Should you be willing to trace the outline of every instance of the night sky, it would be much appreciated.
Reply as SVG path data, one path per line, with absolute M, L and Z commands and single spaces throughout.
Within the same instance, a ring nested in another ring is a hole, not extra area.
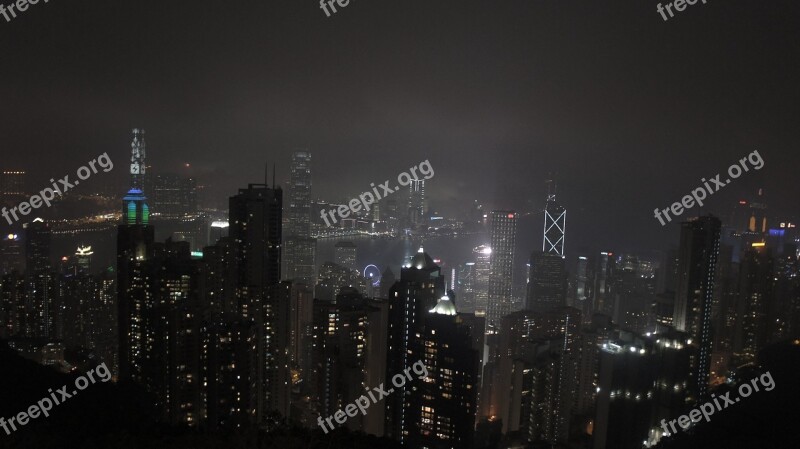
M 656 1 L 427 0 L 377 1 L 355 0 L 328 19 L 316 0 L 174 1 L 49 0 L 30 7 L 9 24 L 0 16 L 0 146 L 3 168 L 21 168 L 31 172 L 30 191 L 46 186 L 48 178 L 68 174 L 106 150 L 116 164 L 110 175 L 126 179 L 131 127 L 147 129 L 148 161 L 154 171 L 190 173 L 209 186 L 210 196 L 220 204 L 238 188 L 263 179 L 264 162 L 278 163 L 278 180 L 285 183 L 291 150 L 308 147 L 314 157 L 314 191 L 328 199 L 350 197 L 428 158 L 437 175 L 428 184 L 433 209 L 451 213 L 468 200 L 478 199 L 488 207 L 533 211 L 543 207 L 547 172 L 558 172 L 559 200 L 568 210 L 567 253 L 583 248 L 626 250 L 660 249 L 677 242 L 677 225 L 659 226 L 652 209 L 666 207 L 755 149 L 766 161 L 762 171 L 747 173 L 710 199 L 706 211 L 727 215 L 733 201 L 764 185 L 772 212 L 796 217 L 800 80 L 800 1 L 710 1 L 690 6 L 665 23 L 656 11 Z M 539 219 L 520 233 L 541 233 Z

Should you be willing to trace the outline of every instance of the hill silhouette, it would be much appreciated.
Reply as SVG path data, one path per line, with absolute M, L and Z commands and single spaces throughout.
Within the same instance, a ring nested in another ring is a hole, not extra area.
M 148 404 L 145 394 L 135 386 L 98 382 L 50 410 L 50 416 L 33 419 L 9 436 L 0 427 L 0 449 L 62 449 L 66 448 L 97 449 L 262 449 L 270 448 L 305 449 L 371 449 L 377 447 L 384 449 L 400 448 L 394 441 L 339 429 L 326 435 L 320 430 L 311 430 L 281 423 L 268 433 L 254 428 L 224 434 L 204 432 L 200 430 L 164 425 L 155 420 L 156 413 Z M 69 385 L 69 391 L 74 390 L 74 379 L 78 376 L 64 374 L 21 357 L 0 339 L 0 417 L 9 418 L 27 409 L 49 394 L 48 389 L 55 391 L 64 385 Z

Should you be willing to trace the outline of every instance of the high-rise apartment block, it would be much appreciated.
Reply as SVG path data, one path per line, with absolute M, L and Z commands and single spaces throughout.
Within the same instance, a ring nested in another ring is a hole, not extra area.
M 341 241 L 336 243 L 334 250 L 334 262 L 339 265 L 354 271 L 358 271 L 357 260 L 357 247 L 352 241 Z
M 27 336 L 36 337 L 47 339 L 54 338 L 54 321 L 55 317 L 54 296 L 51 271 L 51 245 L 52 233 L 48 225 L 40 219 L 34 219 L 33 222 L 24 224 L 25 242 L 26 274 L 26 294 L 27 300 L 26 313 L 28 317 Z
M 677 330 L 688 334 L 698 352 L 692 367 L 693 380 L 690 389 L 696 400 L 705 397 L 708 387 L 712 345 L 712 311 L 716 274 L 717 258 L 719 253 L 721 221 L 713 216 L 706 216 L 682 223 L 678 259 L 678 274 L 673 323 Z
M 14 196 L 22 196 L 26 195 L 26 172 L 21 170 L 4 170 L 0 172 L 0 198 Z

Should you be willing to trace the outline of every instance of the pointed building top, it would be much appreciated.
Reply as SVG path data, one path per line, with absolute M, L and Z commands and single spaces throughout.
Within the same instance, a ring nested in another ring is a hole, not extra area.
M 448 295 L 443 295 L 439 300 L 434 308 L 429 311 L 429 313 L 450 316 L 456 316 L 457 314 L 455 305 Z

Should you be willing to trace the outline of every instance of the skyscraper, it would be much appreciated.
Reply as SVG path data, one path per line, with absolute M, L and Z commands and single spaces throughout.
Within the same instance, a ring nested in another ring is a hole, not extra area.
M 768 231 L 767 222 L 767 205 L 764 194 L 764 189 L 759 188 L 755 199 L 749 203 L 750 212 L 748 222 L 748 231 L 755 233 L 764 233 Z
M 81 273 L 86 274 L 91 274 L 91 265 L 92 257 L 94 253 L 91 246 L 79 246 L 76 250 L 74 257 L 75 261 L 76 270 Z
M 547 180 L 548 190 L 548 194 L 544 214 L 543 246 L 541 251 L 564 256 L 565 233 L 566 223 L 566 210 L 556 202 L 556 185 L 554 180 Z
M 310 237 L 311 189 L 312 182 L 311 173 L 311 153 L 304 151 L 295 151 L 292 156 L 289 191 L 289 200 L 287 206 L 285 233 L 287 237 L 295 236 L 300 237 Z
M 256 318 L 261 307 L 268 286 L 277 284 L 281 278 L 281 235 L 282 191 L 279 186 L 276 190 L 264 184 L 249 184 L 246 189 L 240 189 L 238 194 L 229 199 L 229 235 L 234 244 L 234 257 L 238 274 L 237 291 L 238 313 L 243 318 Z
M 505 317 L 499 340 L 497 369 L 493 380 L 491 401 L 493 412 L 502 419 L 504 432 L 522 431 L 528 441 L 544 440 L 553 443 L 566 441 L 573 410 L 578 400 L 579 365 L 581 353 L 581 314 L 579 310 L 567 307 L 561 307 L 542 312 L 518 311 Z
M 122 380 L 133 381 L 143 385 L 147 383 L 147 369 L 152 345 L 149 341 L 152 329 L 150 312 L 153 306 L 152 291 L 149 284 L 151 277 L 149 262 L 153 258 L 154 229 L 149 223 L 149 208 L 142 188 L 145 169 L 145 153 L 144 130 L 134 129 L 131 147 L 130 181 L 131 187 L 122 202 L 122 221 L 118 227 L 117 244 L 117 293 L 119 324 L 119 373 Z
M 262 339 L 258 347 L 264 352 L 260 358 L 263 362 L 258 371 L 261 392 L 258 397 L 257 420 L 262 422 L 270 412 L 276 411 L 288 417 L 290 383 L 289 374 L 289 351 L 291 283 L 280 282 L 282 253 L 281 242 L 283 194 L 280 187 L 272 188 L 264 184 L 249 184 L 247 189 L 240 189 L 238 194 L 230 198 L 229 221 L 229 235 L 233 242 L 235 266 L 237 273 L 236 292 L 238 319 L 255 322 Z
M 459 307 L 463 312 L 476 313 L 475 275 L 475 262 L 467 262 L 467 263 L 459 265 L 457 269 L 453 269 L 453 276 L 451 282 L 455 281 L 455 286 L 453 288 L 457 294 L 459 299 Z
M 689 389 L 695 396 L 696 400 L 705 396 L 707 392 L 712 344 L 712 306 L 714 294 L 717 259 L 719 252 L 721 225 L 720 219 L 711 216 L 697 218 L 681 224 L 681 233 L 678 258 L 678 274 L 673 323 L 677 330 L 689 334 L 693 345 L 697 350 L 697 356 L 693 359 L 692 372 L 692 384 Z
M 363 293 L 366 289 L 366 280 L 361 274 L 354 270 L 350 270 L 338 264 L 331 262 L 325 262 L 320 268 L 317 282 L 314 290 L 316 299 L 334 302 L 336 297 L 343 288 L 355 288 Z
M 26 295 L 26 286 L 25 279 L 21 273 L 16 271 L 11 272 L 0 276 L 0 325 L 3 327 L 0 330 L 0 337 L 4 338 L 16 336 L 25 334 L 28 327 L 27 323 L 28 319 L 26 312 L 25 301 Z
M 131 184 L 131 188 L 144 191 L 144 181 L 146 173 L 146 144 L 144 136 L 145 134 L 145 129 L 133 129 L 133 139 L 131 145 L 131 161 L 130 166 Z
M 334 260 L 335 263 L 350 270 L 356 271 L 358 270 L 357 263 L 357 247 L 353 242 L 347 241 L 341 241 L 336 243 L 335 247 Z
M 205 323 L 200 332 L 202 343 L 201 357 L 204 388 L 202 398 L 206 406 L 206 424 L 211 429 L 221 429 L 232 430 L 252 423 L 257 420 L 259 409 L 259 396 L 263 389 L 259 381 L 263 369 L 263 329 L 252 321 L 240 320 L 233 320 L 225 322 Z
M 766 247 L 756 247 L 745 250 L 741 262 L 738 286 L 739 293 L 736 302 L 734 315 L 738 321 L 735 327 L 733 342 L 733 360 L 734 366 L 757 362 L 757 353 L 768 343 L 768 328 L 771 323 L 767 320 L 768 311 L 774 302 L 775 268 L 775 261 Z
M 191 258 L 189 242 L 167 242 L 153 244 L 153 257 L 149 263 L 152 276 L 149 284 L 154 302 L 148 306 L 147 357 L 145 364 L 147 371 L 145 387 L 153 397 L 166 422 L 190 427 L 197 426 L 205 416 L 204 405 L 200 399 L 203 385 L 200 381 L 201 375 L 201 359 L 198 355 L 201 349 L 200 318 L 197 286 L 200 262 Z
M 534 251 L 530 259 L 530 273 L 525 310 L 544 311 L 549 309 L 566 305 L 567 278 L 564 258 L 558 254 Z
M 408 215 L 409 225 L 414 226 L 422 225 L 426 223 L 426 203 L 425 180 L 419 179 L 417 180 L 412 180 L 409 185 L 408 210 Z
M 195 179 L 172 174 L 159 174 L 148 177 L 148 192 L 152 199 L 152 206 L 153 214 L 163 218 L 183 218 L 197 213 L 197 191 Z
M 345 289 L 337 297 L 336 303 L 316 300 L 313 305 L 313 325 L 312 340 L 306 343 L 311 346 L 311 368 L 307 374 L 311 399 L 311 423 L 315 423 L 317 415 L 330 416 L 347 404 L 353 402 L 364 393 L 364 387 L 374 385 L 370 378 L 371 370 L 383 367 L 386 355 L 385 336 L 386 328 L 379 325 L 385 323 L 385 308 L 378 303 L 367 299 L 354 289 Z M 360 430 L 376 434 L 383 434 L 383 415 L 377 406 L 365 416 L 360 415 L 348 420 L 347 427 L 352 430 Z
M 283 278 L 313 285 L 315 278 L 315 267 L 316 240 L 311 237 L 310 213 L 311 209 L 311 153 L 304 151 L 295 151 L 292 156 L 288 203 L 286 216 L 284 220 L 285 231 L 284 252 L 285 269 Z
M 316 239 L 309 237 L 288 236 L 285 241 L 284 245 L 283 258 L 286 262 L 286 271 L 282 279 L 309 284 L 313 284 L 315 277 L 315 271 Z
M 593 449 L 637 449 L 654 445 L 663 436 L 660 421 L 673 419 L 686 411 L 687 399 L 687 385 L 690 380 L 689 368 L 692 351 L 686 346 L 687 338 L 685 334 L 672 330 L 668 333 L 647 337 L 625 331 L 616 331 L 602 342 L 600 347 L 597 403 L 593 429 Z
M 518 215 L 513 211 L 491 211 L 491 224 L 490 241 L 491 253 L 488 292 L 487 327 L 499 327 L 503 316 L 511 313 L 513 278 L 513 267 L 516 238 L 517 223 Z
M 24 240 L 22 235 L 15 233 L 8 233 L 10 234 L 0 236 L 0 275 L 4 275 L 16 271 L 20 273 L 24 272 L 25 257 Z
M 412 366 L 419 359 L 414 359 L 419 349 L 419 339 L 422 334 L 428 312 L 436 306 L 437 300 L 445 295 L 445 278 L 439 266 L 434 263 L 431 257 L 421 249 L 401 270 L 400 280 L 393 285 L 389 292 L 389 320 L 388 347 L 386 367 L 386 384 L 389 385 L 392 376 Z M 402 442 L 407 441 L 413 424 L 409 419 L 410 407 L 408 401 L 412 386 L 407 384 L 400 388 L 390 397 L 386 399 L 387 436 Z
M 190 426 L 196 426 L 204 414 L 201 405 L 199 350 L 198 300 L 194 283 L 198 278 L 188 242 L 168 242 L 161 244 L 154 243 L 154 227 L 149 223 L 150 213 L 142 187 L 144 183 L 145 157 L 144 130 L 134 129 L 130 171 L 132 187 L 123 199 L 122 210 L 122 221 L 118 227 L 117 248 L 117 286 L 119 329 L 119 372 L 122 380 L 135 382 L 151 395 L 163 419 L 168 422 Z
M 595 261 L 594 268 L 593 279 L 592 300 L 591 309 L 593 313 L 600 313 L 612 317 L 615 308 L 616 284 L 616 275 L 617 269 L 616 264 L 616 260 L 611 252 L 601 252 Z
M 26 287 L 26 305 L 29 326 L 26 333 L 28 337 L 53 338 L 55 311 L 53 304 L 53 298 L 51 268 L 51 232 L 49 226 L 38 218 L 25 225 Z
M 409 448 L 452 449 L 471 448 L 474 433 L 480 366 L 479 350 L 474 349 L 470 326 L 462 321 L 450 296 L 441 296 L 435 307 L 426 314 L 418 342 L 414 349 L 412 359 L 422 361 L 428 372 L 427 378 L 410 380 L 411 388 L 406 385 L 407 397 L 406 423 L 404 431 L 408 434 L 407 444 Z
M 491 259 L 492 249 L 487 245 L 482 245 L 473 249 L 473 257 L 475 258 L 473 291 L 475 299 L 475 312 L 481 314 L 486 314 L 488 310 L 488 299 L 489 279 L 491 271 Z
M 24 196 L 26 193 L 25 178 L 26 180 L 26 172 L 19 170 L 5 170 L 0 173 L 0 198 L 11 196 Z
M 152 349 L 149 334 L 152 330 L 152 317 L 150 313 L 154 300 L 152 296 L 150 262 L 153 256 L 154 230 L 149 223 L 149 216 L 145 196 L 141 190 L 132 188 L 123 199 L 123 221 L 118 227 L 117 246 L 117 290 L 119 321 L 119 349 L 120 379 L 146 384 L 147 370 L 145 366 L 149 360 L 149 353 Z

